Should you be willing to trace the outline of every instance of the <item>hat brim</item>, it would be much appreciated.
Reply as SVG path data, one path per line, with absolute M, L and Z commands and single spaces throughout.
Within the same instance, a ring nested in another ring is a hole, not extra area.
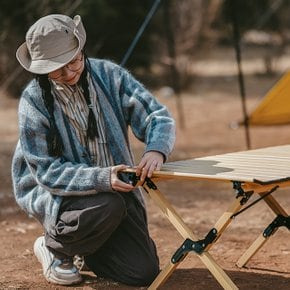
M 17 51 L 16 56 L 21 65 L 28 71 L 37 74 L 47 74 L 60 68 L 64 66 L 72 60 L 81 50 L 80 46 L 79 46 L 75 49 L 59 56 L 52 58 L 54 59 L 36 60 L 31 60 L 31 58 L 27 48 L 26 43 L 23 43 L 19 48 Z
M 46 59 L 32 60 L 29 52 L 25 41 L 17 50 L 16 53 L 16 57 L 19 62 L 23 67 L 23 68 L 32 73 L 37 74 L 47 74 L 56 70 L 64 66 L 76 57 L 79 52 L 83 49 L 86 39 L 86 33 L 81 21 L 80 16 L 77 15 L 74 19 L 78 31 L 73 33 L 78 41 L 78 46 L 71 50 L 63 54 L 50 59 Z

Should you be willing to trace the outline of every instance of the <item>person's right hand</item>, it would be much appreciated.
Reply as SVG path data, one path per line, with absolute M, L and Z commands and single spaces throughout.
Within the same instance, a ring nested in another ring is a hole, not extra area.
M 123 192 L 128 192 L 134 189 L 134 186 L 130 184 L 124 182 L 118 178 L 118 172 L 128 168 L 128 167 L 129 166 L 121 164 L 123 165 L 119 165 L 111 167 L 111 186 L 113 190 Z

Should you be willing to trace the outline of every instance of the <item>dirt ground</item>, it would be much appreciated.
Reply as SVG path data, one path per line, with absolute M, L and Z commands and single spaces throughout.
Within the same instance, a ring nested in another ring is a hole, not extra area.
M 176 98 L 166 96 L 164 88 L 155 91 L 156 96 L 168 107 L 177 121 L 177 142 L 170 161 L 237 151 L 246 150 L 245 132 L 243 127 L 234 129 L 234 123 L 242 118 L 242 112 L 233 53 L 232 49 L 222 49 L 199 57 L 193 69 L 195 76 L 189 89 L 181 95 L 181 106 L 185 124 L 181 126 L 180 115 L 176 109 Z M 128 286 L 94 277 L 91 272 L 84 272 L 84 282 L 76 287 L 62 287 L 49 284 L 44 280 L 40 266 L 32 252 L 34 239 L 43 233 L 40 225 L 34 220 L 29 218 L 18 208 L 13 199 L 10 176 L 10 167 L 12 154 L 17 138 L 17 100 L 7 98 L 3 92 L 0 96 L 0 224 L 0 242 L 2 247 L 0 269 L 0 289 L 135 289 Z M 221 266 L 240 289 L 290 289 L 290 262 L 289 231 L 281 227 L 248 263 L 246 268 L 240 269 L 234 265 L 248 247 L 273 219 L 274 215 L 262 201 L 236 218 L 216 244 L 209 250 L 213 257 Z M 159 189 L 164 192 L 185 221 L 200 238 L 204 237 L 231 202 L 235 194 L 230 183 L 197 180 L 195 181 L 171 181 L 158 183 Z M 244 65 L 248 111 L 251 111 L 258 103 L 263 95 L 267 92 L 289 64 L 289 54 L 276 60 L 276 73 L 272 75 L 263 75 L 263 63 L 259 53 L 245 54 Z M 161 289 L 205 289 L 209 290 L 222 289 L 195 253 L 190 253 L 164 285 Z M 173 254 L 183 241 L 180 236 L 149 197 L 147 200 L 150 231 L 153 238 L 156 242 L 162 268 L 166 265 Z M 250 128 L 251 147 L 256 148 L 286 144 L 290 141 L 289 126 Z M 290 208 L 290 196 L 286 194 L 287 190 L 279 190 L 275 196 L 286 210 Z M 138 159 L 142 151 L 142 145 L 133 140 L 133 147 Z

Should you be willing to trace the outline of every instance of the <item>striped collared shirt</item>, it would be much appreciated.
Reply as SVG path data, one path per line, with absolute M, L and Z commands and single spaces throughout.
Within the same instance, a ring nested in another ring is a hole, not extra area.
M 108 149 L 105 131 L 104 121 L 100 109 L 99 101 L 94 88 L 90 77 L 88 77 L 90 97 L 90 100 L 96 120 L 98 133 L 98 137 L 96 137 L 92 140 L 87 137 L 87 133 L 89 109 L 84 96 L 82 88 L 78 85 L 71 86 L 63 84 L 59 84 L 52 81 L 54 94 L 62 109 L 68 118 L 75 131 L 80 142 L 88 151 L 92 162 L 94 166 L 106 167 L 114 165 L 112 157 Z

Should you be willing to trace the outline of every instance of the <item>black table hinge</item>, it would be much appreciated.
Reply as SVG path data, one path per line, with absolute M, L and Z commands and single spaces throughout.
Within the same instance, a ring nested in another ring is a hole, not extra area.
M 250 204 L 239 211 L 235 213 L 230 217 L 233 218 L 234 218 L 243 212 L 247 210 L 259 202 L 264 199 L 269 195 L 270 195 L 280 187 L 278 186 L 274 186 L 273 188 L 260 197 L 258 198 Z M 254 192 L 248 192 L 250 195 Z M 243 205 L 242 203 L 241 205 Z
M 124 182 L 132 185 L 135 186 L 140 179 L 139 176 L 137 176 L 135 172 L 118 172 L 118 178 Z
M 242 182 L 237 181 L 233 181 L 233 188 L 236 192 L 236 198 L 242 197 L 241 201 L 240 199 L 240 204 L 243 205 L 247 202 L 253 193 L 253 191 L 251 191 L 245 192 L 242 187 Z
M 190 239 L 186 239 L 181 246 L 174 254 L 171 259 L 171 262 L 174 264 L 180 262 L 185 256 L 188 252 L 193 251 L 197 253 L 198 254 L 202 254 L 205 248 L 214 241 L 217 237 L 217 230 L 213 227 L 203 240 L 193 241 Z
M 268 237 L 274 233 L 275 229 L 281 227 L 281 226 L 285 226 L 289 231 L 290 229 L 290 216 L 284 217 L 286 216 L 278 215 L 277 216 L 269 226 L 264 230 L 263 235 L 264 237 Z
M 119 172 L 118 174 L 118 178 L 124 182 L 125 182 L 134 186 L 137 184 L 140 179 L 140 177 L 135 174 L 137 173 L 133 172 Z M 149 188 L 155 190 L 157 189 L 157 187 L 150 178 L 146 177 L 144 183 L 142 184 L 146 183 Z
M 157 187 L 150 178 L 146 177 L 145 180 L 144 184 L 145 182 L 149 188 L 155 190 L 157 189 Z

